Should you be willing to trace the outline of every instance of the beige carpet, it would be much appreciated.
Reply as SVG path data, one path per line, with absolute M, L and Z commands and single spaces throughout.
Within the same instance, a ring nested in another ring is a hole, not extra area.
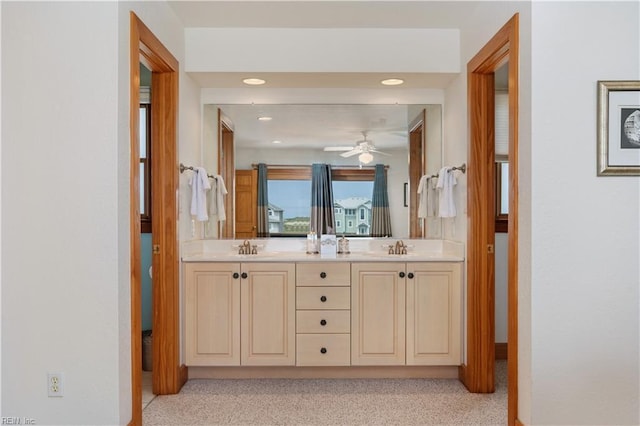
M 374 424 L 403 425 L 506 425 L 507 419 L 506 361 L 498 361 L 496 369 L 496 392 L 492 394 L 470 394 L 458 380 L 444 379 L 296 379 L 216 380 L 189 380 L 178 395 L 156 397 L 143 411 L 143 425 L 370 425 Z

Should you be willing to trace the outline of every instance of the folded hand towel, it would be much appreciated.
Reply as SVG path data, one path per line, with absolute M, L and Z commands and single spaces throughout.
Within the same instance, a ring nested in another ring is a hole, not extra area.
M 436 187 L 439 192 L 439 216 L 444 218 L 456 216 L 456 210 L 453 189 L 457 182 L 453 172 L 450 167 L 443 167 L 438 174 L 438 182 Z
M 211 187 L 209 180 L 208 175 L 205 169 L 201 167 L 195 167 L 189 183 L 192 189 L 191 209 L 190 210 L 191 214 L 199 221 L 208 221 L 206 193 Z

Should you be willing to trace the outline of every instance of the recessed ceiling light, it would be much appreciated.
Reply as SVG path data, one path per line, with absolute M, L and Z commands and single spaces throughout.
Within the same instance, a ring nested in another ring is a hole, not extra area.
M 272 117 L 268 116 L 262 116 L 258 117 L 258 120 L 261 121 L 271 121 L 272 119 Z
M 386 79 L 381 81 L 381 84 L 386 85 L 399 85 L 404 83 L 404 80 L 395 78 L 390 78 L 392 79 Z
M 250 85 L 261 85 L 266 83 L 267 82 L 263 79 L 255 78 L 247 78 L 243 80 L 244 83 Z
M 272 143 L 275 144 L 280 144 L 283 143 L 279 140 L 273 140 Z

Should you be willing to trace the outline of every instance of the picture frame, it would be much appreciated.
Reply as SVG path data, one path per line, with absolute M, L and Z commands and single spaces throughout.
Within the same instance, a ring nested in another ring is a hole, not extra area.
M 602 80 L 598 82 L 597 140 L 597 176 L 640 176 L 640 81 L 620 81 Z

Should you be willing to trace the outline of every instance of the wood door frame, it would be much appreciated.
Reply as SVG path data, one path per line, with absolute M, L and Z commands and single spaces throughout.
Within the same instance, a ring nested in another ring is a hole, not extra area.
M 494 119 L 494 73 L 499 67 L 508 62 L 509 106 L 509 151 L 510 173 L 508 244 L 508 425 L 517 424 L 518 392 L 518 294 L 518 145 L 519 15 L 515 14 L 469 62 L 467 67 L 469 124 L 470 131 L 467 200 L 469 216 L 467 271 L 467 364 L 461 367 L 461 380 L 471 392 L 494 392 L 495 338 L 495 287 L 493 246 L 495 238 L 495 192 L 493 179 L 495 174 Z
M 227 219 L 219 224 L 219 238 L 224 239 L 231 239 L 235 238 L 235 154 L 234 131 L 229 119 L 225 117 L 220 108 L 218 108 L 218 166 L 219 174 L 223 177 L 228 194 L 224 199 L 225 211 Z
M 151 125 L 152 149 L 155 154 L 152 158 L 152 233 L 153 245 L 159 247 L 159 252 L 153 254 L 153 392 L 157 394 L 176 394 L 186 381 L 187 371 L 185 365 L 180 365 L 179 302 L 179 250 L 177 230 L 177 210 L 176 193 L 178 186 L 177 141 L 178 99 L 178 62 L 173 56 L 134 13 L 130 12 L 130 232 L 131 308 L 131 367 L 132 389 L 132 418 L 129 425 L 142 425 L 142 410 L 141 355 L 142 351 L 141 320 L 141 278 L 139 177 L 139 113 L 140 63 L 152 71 L 152 86 L 155 94 L 151 98 L 152 121 Z
M 418 218 L 418 197 L 417 190 L 419 182 L 422 176 L 426 171 L 426 151 L 425 147 L 426 141 L 426 109 L 423 109 L 418 117 L 409 125 L 409 186 L 408 190 L 409 196 L 409 230 L 410 238 L 424 238 L 426 234 L 426 220 Z M 420 160 L 417 166 L 410 162 L 412 158 Z

